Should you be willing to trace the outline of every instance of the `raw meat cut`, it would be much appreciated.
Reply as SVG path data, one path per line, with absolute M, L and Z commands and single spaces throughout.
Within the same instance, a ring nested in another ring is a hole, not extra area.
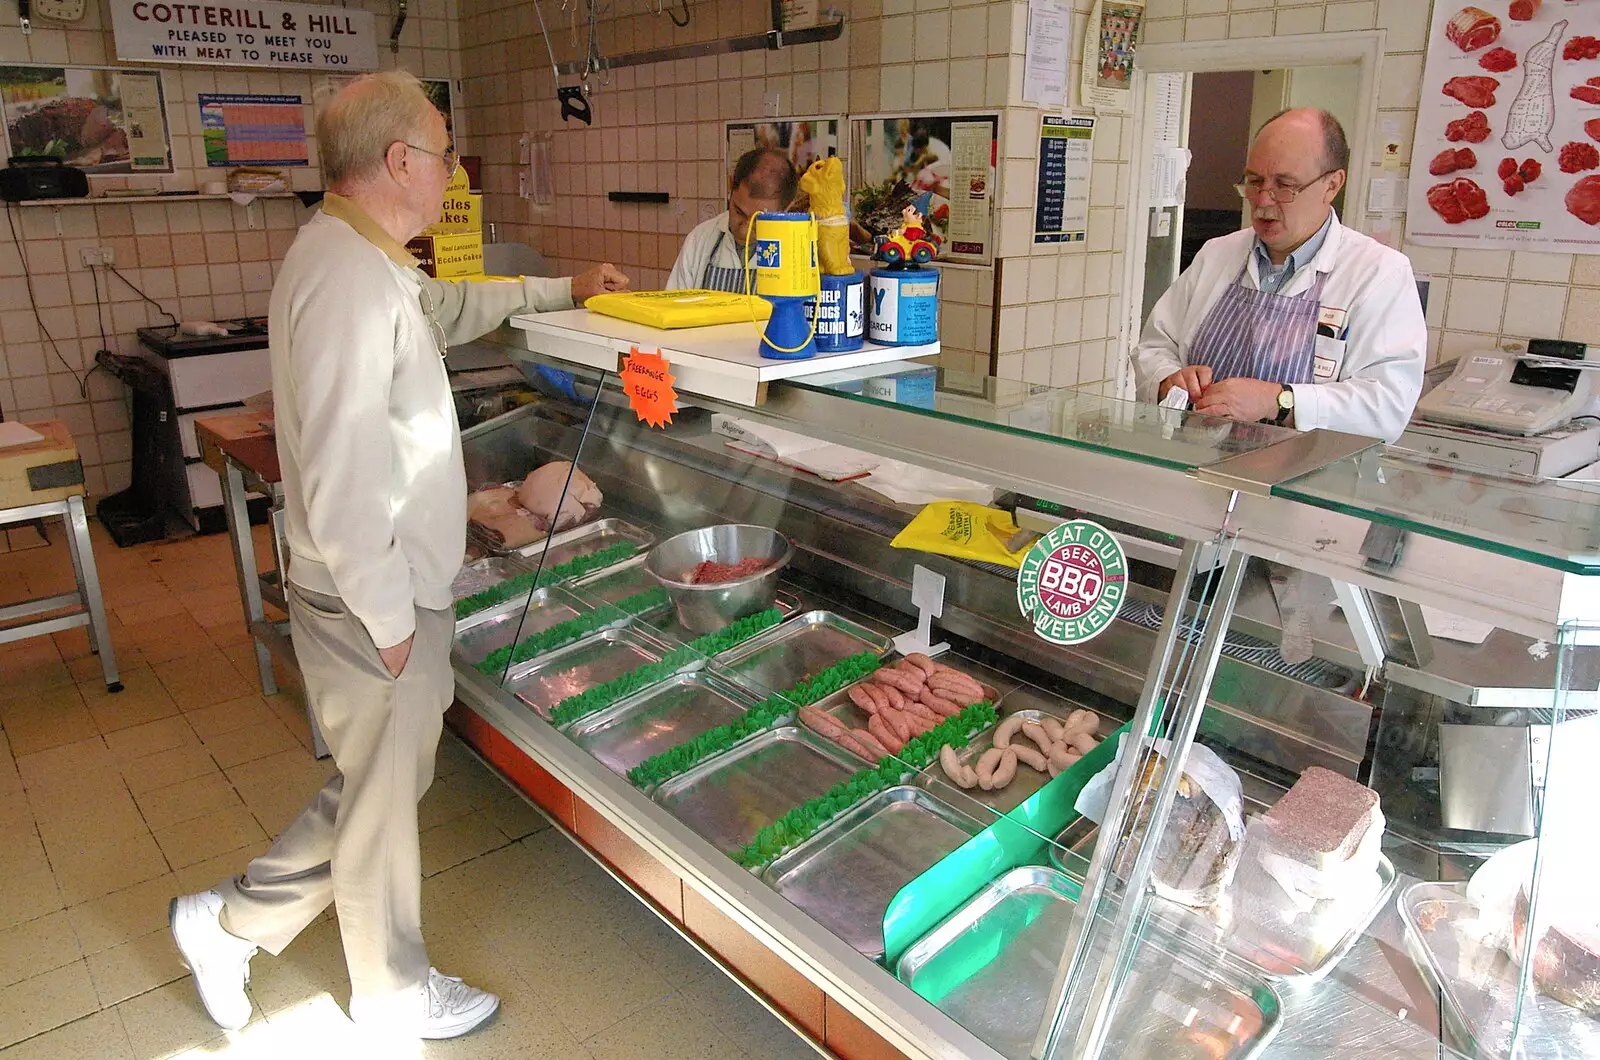
M 1554 25 L 1547 36 L 1528 50 L 1523 63 L 1524 78 L 1522 85 L 1510 106 L 1502 142 L 1509 151 L 1535 142 L 1546 153 L 1553 151 L 1550 134 L 1555 122 L 1555 107 L 1553 73 L 1559 40 L 1568 24 L 1564 19 Z
M 714 561 L 704 561 L 696 566 L 686 580 L 691 584 L 709 584 L 727 582 L 743 578 L 761 571 L 772 565 L 773 561 L 762 557 L 750 557 L 733 564 L 727 564 Z
M 1519 169 L 1519 174 L 1525 182 L 1531 183 L 1538 179 L 1542 172 L 1542 164 L 1536 159 L 1529 158 L 1524 160 Z
M 1460 149 L 1446 149 L 1434 158 L 1429 166 L 1429 174 L 1436 176 L 1442 176 L 1460 170 L 1473 168 L 1478 164 L 1475 154 L 1469 147 Z
M 1442 88 L 1442 94 L 1456 99 L 1470 107 L 1477 108 L 1492 108 L 1496 102 L 1494 93 L 1499 86 L 1499 80 L 1485 76 L 1459 76 L 1450 78 Z
M 1569 213 L 1590 225 L 1600 225 L 1600 175 L 1590 175 L 1581 179 L 1570 189 L 1565 197 L 1565 206 Z
M 1504 180 L 1503 185 L 1503 189 L 1508 196 L 1514 196 L 1525 190 L 1526 184 L 1519 174 L 1513 173 Z
M 1517 164 L 1515 159 L 1509 157 L 1502 160 L 1497 167 L 1497 175 L 1500 179 L 1505 180 L 1517 174 Z
M 1580 142 L 1569 142 L 1560 149 L 1559 165 L 1562 172 L 1574 173 L 1596 168 L 1600 168 L 1600 150 L 1591 144 Z
M 1569 93 L 1571 97 L 1581 101 L 1600 105 L 1600 87 L 1585 84 L 1574 87 Z
M 1583 60 L 1600 58 L 1600 37 L 1585 35 L 1570 37 L 1563 50 L 1562 55 L 1563 60 Z
M 1537 13 L 1543 0 L 1513 0 L 1508 13 L 1509 18 L 1516 21 L 1531 21 Z
M 1519 166 L 1516 160 L 1508 157 L 1502 160 L 1497 167 L 1497 175 L 1503 182 L 1503 190 L 1509 195 L 1513 196 L 1524 190 L 1526 186 L 1537 180 L 1542 173 L 1542 165 L 1535 159 L 1527 158 Z
M 1482 69 L 1496 73 L 1508 71 L 1515 68 L 1518 63 L 1517 54 L 1503 47 L 1497 47 L 1485 53 L 1479 58 L 1479 64 Z
M 1452 142 L 1465 141 L 1471 143 L 1481 143 L 1487 140 L 1491 134 L 1491 129 L 1484 111 L 1475 110 L 1466 117 L 1449 122 L 1446 127 L 1445 138 Z
M 1481 218 L 1487 215 L 1489 211 L 1487 196 L 1481 186 L 1466 177 L 1431 186 L 1426 195 L 1427 203 L 1447 224 L 1460 224 L 1468 220 Z
M 1588 120 L 1584 124 L 1584 129 L 1586 134 L 1596 141 L 1600 141 L 1600 118 Z
M 1468 6 L 1459 11 L 1445 24 L 1445 37 L 1465 52 L 1471 52 L 1488 45 L 1498 39 L 1501 31 L 1501 22 L 1494 16 L 1480 8 Z
M 552 533 L 575 526 L 591 517 L 603 501 L 603 494 L 589 477 L 565 461 L 551 461 L 531 472 L 517 490 L 518 501 Z

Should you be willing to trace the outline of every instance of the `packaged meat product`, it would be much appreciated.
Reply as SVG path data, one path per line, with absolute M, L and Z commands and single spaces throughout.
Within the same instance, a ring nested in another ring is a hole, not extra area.
M 1508 17 L 1515 21 L 1531 21 L 1536 15 L 1542 3 L 1542 0 L 1513 0 L 1508 11 Z
M 1518 64 L 1518 59 L 1516 53 L 1504 47 L 1497 47 L 1485 53 L 1479 59 L 1479 66 L 1483 69 L 1492 73 L 1506 72 L 1515 68 Z
M 1489 211 L 1487 196 L 1482 187 L 1466 177 L 1431 186 L 1425 196 L 1429 205 L 1447 224 L 1459 224 L 1469 220 L 1485 217 Z
M 1600 151 L 1595 145 L 1583 142 L 1569 142 L 1562 147 L 1559 154 L 1559 167 L 1563 173 L 1576 173 L 1600 167 Z
M 590 478 L 567 461 L 551 461 L 532 471 L 517 489 L 518 502 L 544 524 L 545 528 L 552 533 L 579 525 L 591 518 L 603 502 L 603 494 Z
M 1468 6 L 1458 11 L 1445 25 L 1445 37 L 1464 52 L 1471 52 L 1495 42 L 1501 34 L 1501 24 L 1498 18 L 1480 8 Z
M 1445 138 L 1452 142 L 1482 143 L 1488 139 L 1492 131 L 1485 112 L 1476 110 L 1464 118 L 1451 121 L 1446 125 Z
M 1578 180 L 1565 196 L 1565 206 L 1569 213 L 1590 225 L 1600 224 L 1600 175 L 1590 175 Z
M 1496 78 L 1477 75 L 1451 77 L 1440 90 L 1444 95 L 1454 98 L 1472 108 L 1493 108 L 1496 102 L 1495 93 L 1500 83 Z

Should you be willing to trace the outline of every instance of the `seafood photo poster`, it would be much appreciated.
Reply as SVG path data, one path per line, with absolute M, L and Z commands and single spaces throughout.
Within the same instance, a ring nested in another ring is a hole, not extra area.
M 1563 0 L 1481 0 L 1477 4 L 1436 3 L 1431 27 L 1412 156 L 1406 239 L 1418 245 L 1600 254 L 1600 4 Z

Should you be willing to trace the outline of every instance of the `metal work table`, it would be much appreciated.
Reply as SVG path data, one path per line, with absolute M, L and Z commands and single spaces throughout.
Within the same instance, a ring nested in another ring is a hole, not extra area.
M 204 462 L 221 476 L 223 487 L 223 505 L 241 599 L 255 649 L 263 694 L 272 695 L 278 691 L 273 665 L 274 656 L 291 667 L 298 668 L 287 619 L 273 621 L 266 616 L 265 602 L 287 613 L 284 583 L 286 552 L 283 540 L 281 474 L 273 436 L 260 426 L 261 413 L 237 413 L 197 419 L 195 424 Z M 269 497 L 269 523 L 273 562 L 269 570 L 259 572 L 247 504 L 251 491 Z M 316 758 L 325 758 L 329 753 L 309 701 L 306 709 Z

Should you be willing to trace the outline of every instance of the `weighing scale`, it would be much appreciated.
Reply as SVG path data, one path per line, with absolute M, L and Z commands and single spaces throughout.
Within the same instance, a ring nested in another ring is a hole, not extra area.
M 1456 463 L 1528 477 L 1556 478 L 1600 460 L 1600 423 L 1572 420 L 1595 400 L 1597 381 L 1593 368 L 1566 368 L 1551 362 L 1561 360 L 1580 362 L 1589 360 L 1584 344 L 1551 340 L 1531 340 L 1526 354 L 1508 354 L 1494 349 L 1470 353 L 1457 360 L 1450 375 L 1423 395 L 1412 421 L 1398 442 L 1399 446 Z

